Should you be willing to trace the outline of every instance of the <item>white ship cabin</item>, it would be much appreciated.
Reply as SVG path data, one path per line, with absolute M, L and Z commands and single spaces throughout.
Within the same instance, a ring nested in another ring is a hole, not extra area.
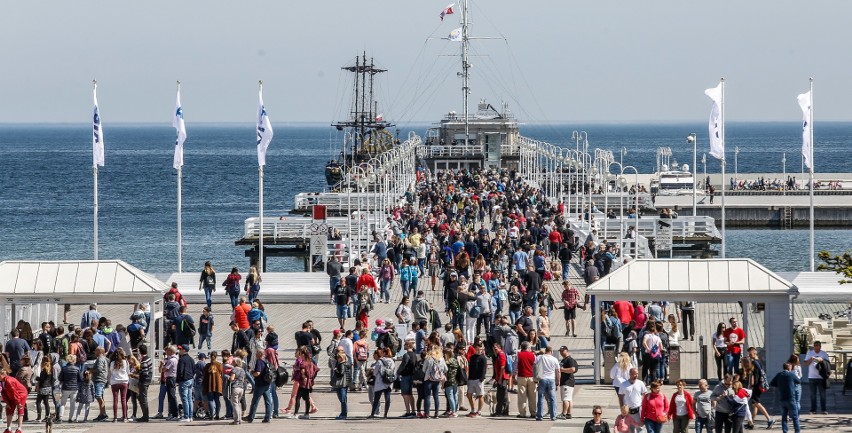
M 492 105 L 483 101 L 478 104 L 477 114 L 468 116 L 467 123 L 463 115 L 459 115 L 454 111 L 449 112 L 436 127 L 427 130 L 424 157 L 431 170 L 462 169 L 488 167 L 498 167 L 517 168 L 519 159 L 520 139 L 517 121 L 504 104 L 502 112 L 497 111 Z M 465 134 L 466 123 L 468 134 Z

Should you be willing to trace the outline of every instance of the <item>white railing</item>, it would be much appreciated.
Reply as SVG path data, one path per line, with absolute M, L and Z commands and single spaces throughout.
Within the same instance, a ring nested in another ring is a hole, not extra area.
M 628 254 L 633 258 L 654 258 L 653 252 L 649 248 L 648 238 L 641 234 L 637 234 L 636 239 L 623 239 L 620 246 L 622 255 Z M 581 221 L 573 220 L 569 223 L 580 241 L 583 243 L 591 230 L 590 225 L 587 221 Z M 604 239 L 600 228 L 598 232 L 599 239 Z M 598 218 L 604 216 L 600 214 L 595 216 Z M 614 233 L 618 235 L 618 227 Z M 616 237 L 615 241 L 618 241 L 619 236 Z M 624 226 L 627 227 L 626 221 Z
M 721 234 L 715 225 L 715 221 L 712 217 L 704 216 L 683 216 L 673 219 L 665 219 L 666 222 L 671 224 L 672 228 L 672 235 L 675 237 L 687 238 L 698 237 L 721 238 Z M 637 234 L 650 238 L 655 238 L 656 234 L 659 229 L 658 217 L 644 217 L 639 219 L 633 218 L 624 218 L 624 227 L 636 227 Z M 606 232 L 611 237 L 617 238 L 620 232 L 622 224 L 619 218 L 610 219 L 604 218 L 601 213 L 595 216 L 598 221 L 598 234 L 601 238 Z
M 508 156 L 518 156 L 520 153 L 520 146 L 518 145 L 502 144 L 501 147 L 501 154 L 503 157 Z
M 304 211 L 310 210 L 313 205 L 324 205 L 329 211 L 342 211 L 347 210 L 351 206 L 352 209 L 359 209 L 367 211 L 374 211 L 382 209 L 387 202 L 385 194 L 376 192 L 325 192 L 321 193 L 300 193 L 295 196 L 295 210 Z
M 440 157 L 441 158 L 464 157 L 482 157 L 484 154 L 484 147 L 480 145 L 432 145 L 424 147 L 424 156 L 428 158 Z

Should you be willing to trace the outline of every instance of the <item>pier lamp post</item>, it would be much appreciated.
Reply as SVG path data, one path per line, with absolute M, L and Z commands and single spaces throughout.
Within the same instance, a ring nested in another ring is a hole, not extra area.
M 782 195 L 786 195 L 787 186 L 786 173 L 786 152 L 782 153 L 782 168 L 783 172 L 782 179 Z
M 365 185 L 363 168 L 359 166 L 350 166 L 348 171 L 347 188 L 350 192 L 354 187 L 356 194 L 360 192 Z M 353 212 L 351 208 L 351 200 L 350 198 L 349 221 L 349 249 L 350 263 L 355 258 L 359 257 L 361 249 L 360 240 L 360 236 L 355 237 L 352 226 Z M 357 232 L 361 233 L 362 202 L 359 195 L 356 201 L 356 211 L 359 219 L 355 221 L 355 225 L 358 227 Z
M 634 180 L 635 202 L 637 217 L 638 217 L 639 188 L 638 171 L 634 166 L 622 166 L 619 163 L 620 169 L 620 173 L 617 182 L 622 188 L 626 188 L 628 182 L 624 176 L 625 170 L 633 170 L 634 174 Z M 624 195 L 620 195 L 620 213 L 621 211 L 620 220 L 620 247 L 624 248 L 624 237 L 625 229 L 624 224 L 625 222 L 623 212 L 623 199 Z M 638 258 L 638 242 L 634 242 L 633 258 Z
M 702 155 L 703 173 L 704 189 L 706 192 L 709 188 L 709 185 L 707 181 L 706 164 L 706 153 L 703 153 Z
M 739 181 L 738 176 L 738 156 L 739 150 L 738 146 L 735 146 L 735 175 L 734 179 L 737 186 Z M 724 183 L 724 178 L 723 181 Z
M 368 207 L 372 215 L 373 223 L 377 229 L 379 223 L 378 218 L 380 217 L 379 213 L 380 207 L 381 192 L 379 186 L 377 171 L 381 165 L 381 161 L 373 157 L 368 162 L 369 171 L 368 178 L 369 183 L 372 184 L 373 193 L 368 195 Z M 372 195 L 372 207 L 370 207 L 370 195 Z
M 690 133 L 687 138 L 687 143 L 693 143 L 693 161 L 692 170 L 693 174 L 692 193 L 692 215 L 693 217 L 697 216 L 696 193 L 697 161 L 696 163 L 697 155 L 697 133 Z

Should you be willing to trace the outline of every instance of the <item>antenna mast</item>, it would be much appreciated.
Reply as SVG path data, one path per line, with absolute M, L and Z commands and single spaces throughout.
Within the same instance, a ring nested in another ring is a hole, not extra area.
M 465 132 L 465 145 L 468 145 L 469 135 L 469 120 L 468 101 L 470 92 L 469 83 L 469 73 L 470 65 L 468 61 L 469 41 L 468 33 L 469 29 L 468 4 L 468 0 L 461 0 L 462 10 L 462 68 L 463 70 L 461 74 L 463 79 L 463 109 Z

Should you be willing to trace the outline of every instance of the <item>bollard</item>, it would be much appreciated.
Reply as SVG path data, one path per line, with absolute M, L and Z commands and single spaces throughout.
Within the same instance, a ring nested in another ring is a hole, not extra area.
M 616 363 L 616 346 L 614 345 L 605 344 L 603 349 L 604 379 L 604 384 L 609 384 L 610 386 L 613 382 L 613 379 L 610 375 L 610 371 Z
M 669 383 L 673 384 L 681 379 L 681 354 L 679 346 L 670 346 L 668 354 L 668 374 Z
M 708 369 L 707 352 L 707 347 L 704 343 L 704 337 L 699 335 L 699 348 L 700 366 L 700 370 L 701 378 L 707 379 L 708 374 L 707 367 Z

